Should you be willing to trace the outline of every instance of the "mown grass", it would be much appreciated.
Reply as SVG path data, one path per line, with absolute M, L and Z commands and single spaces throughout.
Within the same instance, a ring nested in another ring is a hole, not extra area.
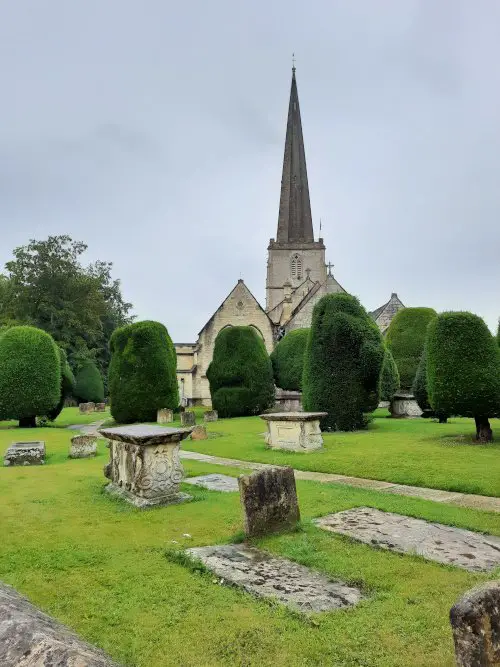
M 379 411 L 366 431 L 324 434 L 324 449 L 310 454 L 278 451 L 266 448 L 264 440 L 265 424 L 259 417 L 252 417 L 224 420 L 207 425 L 209 432 L 220 435 L 204 441 L 186 442 L 185 449 L 241 460 L 291 466 L 296 469 L 339 474 L 467 493 L 500 496 L 500 420 L 491 420 L 492 427 L 497 436 L 496 444 L 478 445 L 473 443 L 474 425 L 472 420 L 454 418 L 444 425 L 425 419 L 391 419 L 385 417 L 386 411 Z
M 105 480 L 101 472 L 109 453 L 101 440 L 96 459 L 67 460 L 71 431 L 56 428 L 16 431 L 0 427 L 0 452 L 6 448 L 15 432 L 16 439 L 45 439 L 48 456 L 45 467 L 0 468 L 0 577 L 128 667 L 247 665 L 299 666 L 310 665 L 451 667 L 454 663 L 451 635 L 448 618 L 449 608 L 462 592 L 479 582 L 500 575 L 500 570 L 484 576 L 428 562 L 418 557 L 396 555 L 318 530 L 310 519 L 327 513 L 364 505 L 500 535 L 500 517 L 494 514 L 341 486 L 302 482 L 297 484 L 303 522 L 298 532 L 260 539 L 258 545 L 349 582 L 361 585 L 367 597 L 359 606 L 351 610 L 304 617 L 222 585 L 211 575 L 184 567 L 182 559 L 166 558 L 166 553 L 183 547 L 230 542 L 243 529 L 238 494 L 216 493 L 186 485 L 183 489 L 196 496 L 193 503 L 141 511 L 102 493 Z M 242 471 L 191 461 L 184 463 L 188 474 L 219 472 L 236 475 Z M 220 421 L 210 427 L 222 431 L 238 423 Z M 203 441 L 205 447 L 224 439 Z

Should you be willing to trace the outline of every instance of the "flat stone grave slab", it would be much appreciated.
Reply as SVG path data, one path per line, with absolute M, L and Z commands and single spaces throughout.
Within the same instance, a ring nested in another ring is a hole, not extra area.
M 361 507 L 325 516 L 315 520 L 316 525 L 325 530 L 349 536 L 364 543 L 401 553 L 412 553 L 440 563 L 461 567 L 471 571 L 479 571 L 490 570 L 500 566 L 500 538 L 397 514 L 366 507 Z
M 4 466 L 31 465 L 40 465 L 45 463 L 45 441 L 28 441 L 26 442 L 13 442 L 6 451 L 4 457 Z
M 221 474 L 208 474 L 206 475 L 198 476 L 184 479 L 184 483 L 186 483 L 202 487 L 210 490 L 224 492 L 238 492 L 238 482 L 237 478 Z
M 254 595 L 265 598 L 273 598 L 289 607 L 302 612 L 322 612 L 354 606 L 362 599 L 363 595 L 359 589 L 348 585 L 340 581 L 332 581 L 322 574 L 283 558 L 273 556 L 255 548 L 242 545 L 222 545 L 192 548 L 185 551 L 193 558 L 199 560 L 218 577 L 229 584 L 237 586 Z

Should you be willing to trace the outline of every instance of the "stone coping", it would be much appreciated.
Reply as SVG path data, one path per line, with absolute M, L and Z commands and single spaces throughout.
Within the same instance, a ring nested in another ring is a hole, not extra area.
M 139 424 L 100 429 L 97 432 L 107 439 L 143 446 L 165 444 L 171 442 L 177 442 L 186 438 L 191 432 L 193 428 L 172 428 L 155 425 Z
M 293 422 L 302 421 L 316 421 L 327 416 L 328 412 L 282 412 L 278 413 L 268 413 L 259 415 L 264 421 L 295 421 Z

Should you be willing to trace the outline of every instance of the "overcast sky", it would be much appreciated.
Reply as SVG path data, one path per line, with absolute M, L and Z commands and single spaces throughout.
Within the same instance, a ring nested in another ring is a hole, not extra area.
M 251 0 L 195 0 L 175 3 L 162 0 L 0 0 L 0 265 L 9 260 L 13 247 L 54 234 L 68 234 L 89 244 L 86 260 L 110 260 L 137 317 L 164 321 L 175 341 L 190 342 L 241 276 L 264 306 L 267 243 L 276 234 L 283 149 L 291 72 L 291 53 L 295 53 L 315 234 L 321 217 L 327 254 L 339 282 L 370 310 L 382 305 L 395 290 L 406 305 L 469 310 L 481 314 L 494 329 L 500 310 L 500 5 L 496 0 Z

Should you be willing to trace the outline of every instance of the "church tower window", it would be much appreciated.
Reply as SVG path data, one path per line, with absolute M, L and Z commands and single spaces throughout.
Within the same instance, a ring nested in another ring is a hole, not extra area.
M 303 277 L 303 264 L 301 256 L 298 254 L 294 254 L 291 259 L 291 275 L 293 279 L 301 280 Z

